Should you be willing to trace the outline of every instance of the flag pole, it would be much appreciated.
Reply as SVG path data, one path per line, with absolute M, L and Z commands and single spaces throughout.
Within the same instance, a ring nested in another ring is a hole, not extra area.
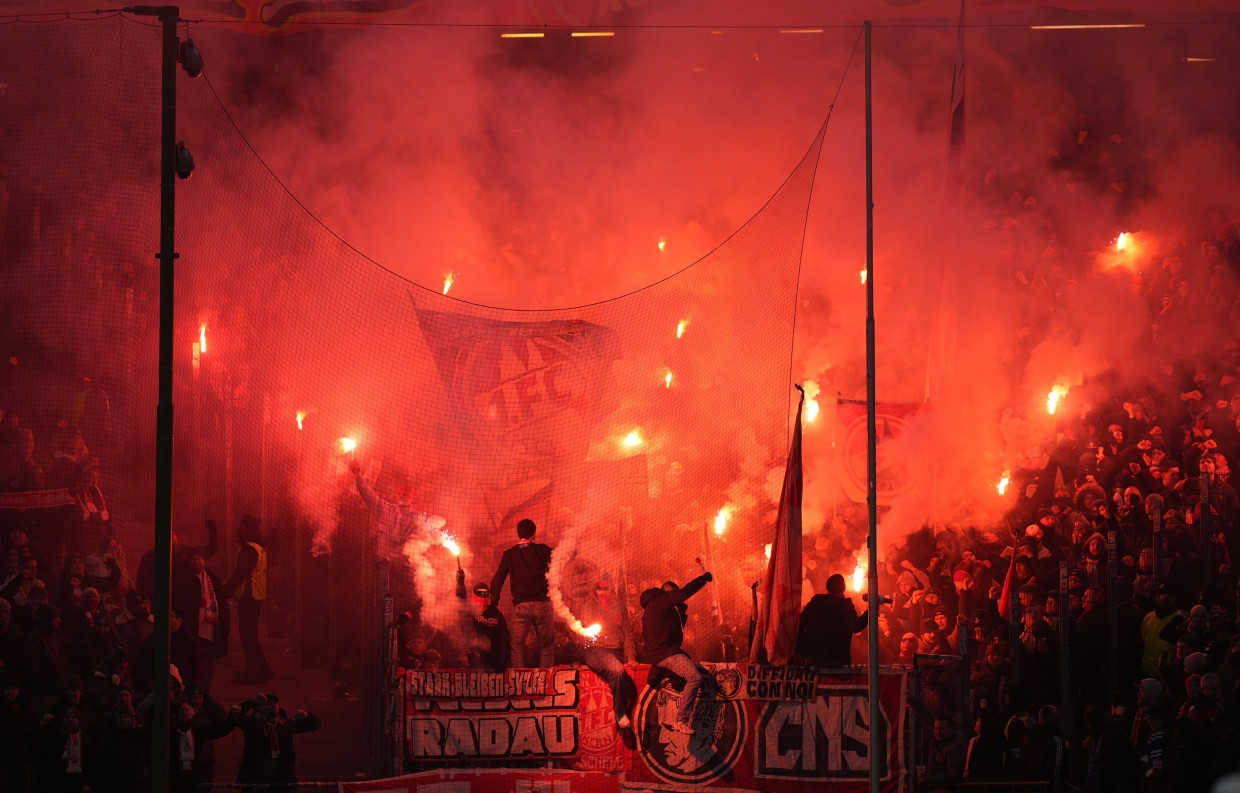
M 874 297 L 873 182 L 871 63 L 871 20 L 864 23 L 865 46 L 864 50 L 866 226 L 866 291 L 867 309 L 866 324 L 867 384 L 867 495 L 869 520 L 868 525 L 868 655 L 870 792 L 879 793 L 883 764 L 886 758 L 879 755 L 883 744 L 879 694 L 878 612 L 881 602 L 878 586 L 877 532 L 876 411 Z

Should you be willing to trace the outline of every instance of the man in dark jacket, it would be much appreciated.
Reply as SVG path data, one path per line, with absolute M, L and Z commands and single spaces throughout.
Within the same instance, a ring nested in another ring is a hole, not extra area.
M 660 666 L 685 680 L 674 727 L 678 733 L 693 734 L 692 716 L 697 694 L 701 684 L 702 672 L 682 649 L 684 625 L 687 619 L 685 601 L 714 579 L 710 572 L 705 572 L 681 588 L 669 580 L 661 588 L 649 588 L 640 595 L 640 603 L 644 610 L 642 624 L 646 660 L 653 666 Z
M 213 769 L 215 761 L 214 740 L 225 736 L 232 732 L 236 725 L 225 715 L 217 720 L 201 718 L 189 702 L 172 703 L 172 717 L 170 722 L 169 759 L 169 789 L 175 793 L 195 793 L 199 784 L 213 783 Z M 201 688 L 194 684 L 196 692 L 201 695 Z
M 796 653 L 812 665 L 825 668 L 851 666 L 851 644 L 853 635 L 865 629 L 868 623 L 868 609 L 859 615 L 851 599 L 845 595 L 845 578 L 839 574 L 833 574 L 826 582 L 827 594 L 815 595 L 803 609 L 799 624 Z
M 509 631 L 506 620 L 498 608 L 491 604 L 491 591 L 487 584 L 480 582 L 473 588 L 471 603 L 473 614 L 473 622 L 477 641 L 469 653 L 469 663 L 472 668 L 484 668 L 499 672 L 506 669 L 511 657 L 511 651 L 509 645 Z
M 550 667 L 554 661 L 553 613 L 549 595 L 548 573 L 552 550 L 550 546 L 533 541 L 537 526 L 531 519 L 523 519 L 517 525 L 518 543 L 505 551 L 490 586 L 490 601 L 492 606 L 498 606 L 503 586 L 510 574 L 513 606 L 510 633 L 511 668 L 525 668 L 525 644 L 527 636 L 532 627 L 536 637 L 539 651 L 539 668 Z
M 952 791 L 962 779 L 965 762 L 965 745 L 947 717 L 941 716 L 934 720 L 932 730 L 932 739 L 929 745 L 926 766 L 921 781 L 925 785 L 924 789 L 933 793 L 940 791 Z
M 319 718 L 301 709 L 288 718 L 278 704 L 278 698 L 271 694 L 257 696 L 241 704 L 231 715 L 243 734 L 244 743 L 237 781 L 241 783 L 287 783 L 287 787 L 275 786 L 266 789 L 291 793 L 296 787 L 295 758 L 293 735 L 316 730 L 322 725 Z
M 230 611 L 220 579 L 207 565 L 203 553 L 194 548 L 189 553 L 184 567 L 173 573 L 173 602 L 184 611 L 184 632 L 194 640 L 197 651 L 197 673 L 192 678 L 202 685 L 204 693 L 210 693 L 215 661 L 227 655 L 230 626 Z
M 39 712 L 46 710 L 62 692 L 69 670 L 64 644 L 60 633 L 61 617 L 60 609 L 48 603 L 42 603 L 36 610 L 36 630 L 26 637 L 24 648 L 25 671 L 24 678 L 29 685 L 32 695 L 31 702 Z

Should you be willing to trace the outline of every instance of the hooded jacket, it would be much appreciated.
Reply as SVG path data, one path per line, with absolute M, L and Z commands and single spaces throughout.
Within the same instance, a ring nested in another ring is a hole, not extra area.
M 682 652 L 683 626 L 681 614 L 677 607 L 705 586 L 710 579 L 707 573 L 690 580 L 684 587 L 668 592 L 658 588 L 647 589 L 641 594 L 639 602 L 643 608 L 642 628 L 647 662 L 653 665 L 672 655 Z

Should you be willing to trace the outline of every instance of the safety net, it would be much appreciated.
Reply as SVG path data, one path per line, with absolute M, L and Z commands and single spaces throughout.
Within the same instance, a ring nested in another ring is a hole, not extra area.
M 512 624 L 519 571 L 486 594 L 524 518 L 536 524 L 535 541 L 553 548 L 548 575 L 556 665 L 578 662 L 595 629 L 584 610 L 598 588 L 616 591 L 641 649 L 639 593 L 670 580 L 683 584 L 710 568 L 716 582 L 689 611 L 684 640 L 694 658 L 720 662 L 746 655 L 753 588 L 765 564 L 791 431 L 790 361 L 802 239 L 822 134 L 754 217 L 700 260 L 634 293 L 575 308 L 524 311 L 476 305 L 396 276 L 321 225 L 268 170 L 220 105 L 208 79 L 192 80 L 178 69 L 177 134 L 191 151 L 196 170 L 177 187 L 174 371 L 173 603 L 185 618 L 171 655 L 186 688 L 204 687 L 225 709 L 262 691 L 276 693 L 289 712 L 311 710 L 324 725 L 298 753 L 302 779 L 374 773 L 390 752 L 394 715 L 386 679 L 394 665 L 429 670 L 496 666 L 477 616 L 491 595 Z M 49 601 L 64 610 L 68 659 L 58 673 L 79 676 L 101 722 L 130 674 L 136 703 L 149 691 L 148 635 L 154 512 L 158 332 L 160 29 L 152 18 L 95 16 L 0 27 L 0 257 L 4 479 L 3 508 L 6 581 L 32 555 Z M 40 595 L 25 587 L 14 603 L 38 622 Z M 32 696 L 51 696 L 63 683 L 23 681 Z M 219 740 L 220 775 L 232 774 L 222 758 L 241 747 Z M 532 632 L 525 667 L 541 665 Z

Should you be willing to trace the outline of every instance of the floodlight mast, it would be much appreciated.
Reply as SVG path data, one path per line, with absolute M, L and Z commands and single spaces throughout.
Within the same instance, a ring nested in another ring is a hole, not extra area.
M 866 287 L 867 307 L 866 330 L 867 374 L 867 485 L 868 519 L 868 611 L 869 775 L 871 793 L 879 793 L 883 765 L 887 759 L 883 751 L 886 741 L 881 716 L 879 692 L 878 614 L 882 600 L 878 589 L 877 525 L 876 403 L 874 297 L 873 153 L 872 138 L 871 47 L 872 23 L 867 20 L 864 24 L 865 47 L 864 52 L 866 227 Z
M 175 251 L 175 193 L 177 148 L 176 133 L 176 71 L 179 49 L 177 34 L 179 6 L 135 6 L 122 10 L 136 15 L 157 17 L 162 24 L 161 103 L 160 230 L 159 265 L 160 277 L 158 406 L 157 411 L 155 518 L 154 535 L 154 583 L 151 606 L 154 617 L 150 768 L 152 793 L 166 793 L 169 789 L 170 700 L 169 683 L 169 641 L 172 500 L 174 263 L 178 255 Z

